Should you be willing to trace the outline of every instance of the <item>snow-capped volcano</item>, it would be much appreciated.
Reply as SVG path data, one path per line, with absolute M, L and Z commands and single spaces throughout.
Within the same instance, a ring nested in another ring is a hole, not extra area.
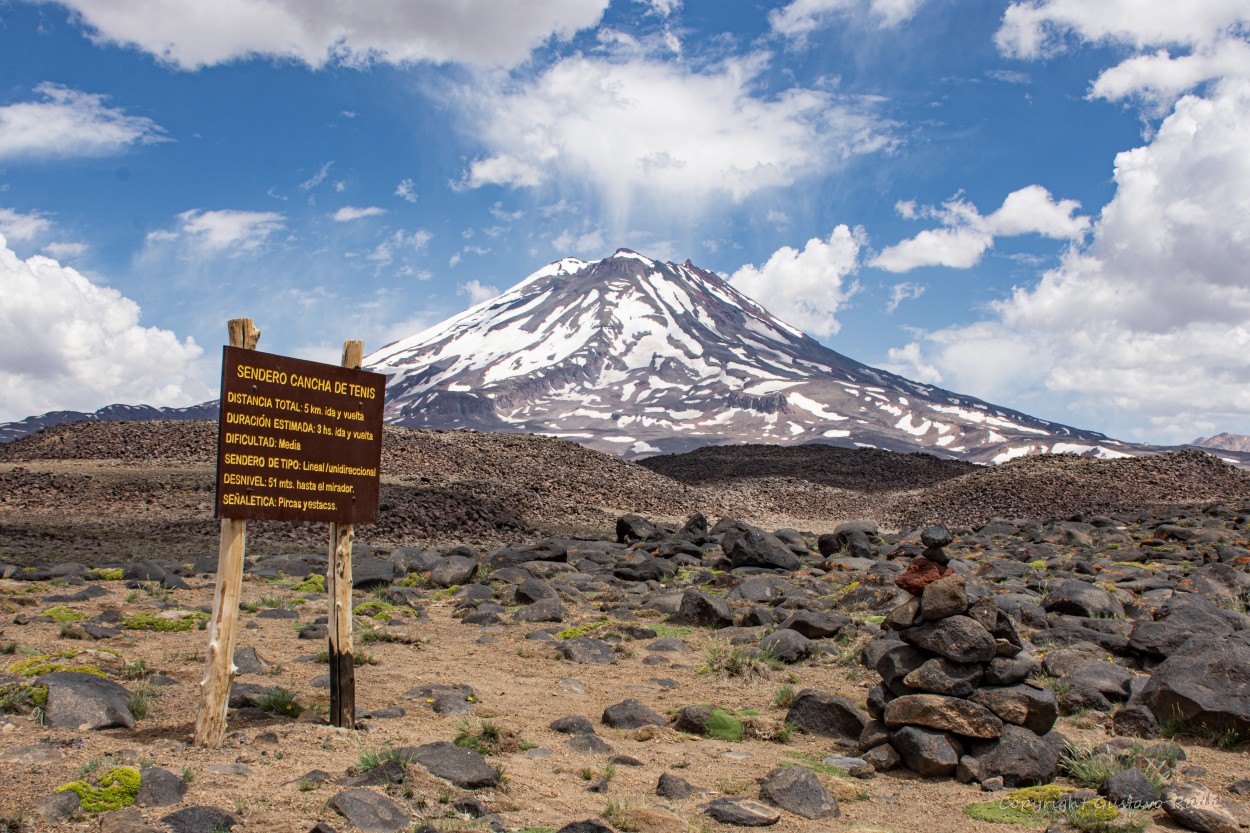
M 624 249 L 598 262 L 562 258 L 531 275 L 507 291 L 417 335 L 393 343 L 366 357 L 366 368 L 389 375 L 385 418 L 400 426 L 550 433 L 625 457 L 685 450 L 708 444 L 731 442 L 792 443 L 819 442 L 934 453 L 986 462 L 1053 450 L 1119 456 L 1118 443 L 1098 434 L 1047 422 L 863 365 L 825 347 L 773 315 L 714 274 L 690 264 L 662 263 Z

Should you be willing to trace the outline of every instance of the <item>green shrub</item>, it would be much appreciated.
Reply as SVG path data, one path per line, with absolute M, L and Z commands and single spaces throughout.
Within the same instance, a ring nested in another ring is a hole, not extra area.
M 736 646 L 723 642 L 712 642 L 705 650 L 705 663 L 699 670 L 699 674 L 715 674 L 718 679 L 741 678 L 749 681 L 755 679 L 768 679 L 772 671 L 784 668 L 785 664 L 768 651 L 748 646 Z
M 303 709 L 297 702 L 294 693 L 282 687 L 275 687 L 265 692 L 261 697 L 258 703 L 258 708 L 268 713 L 284 716 L 297 717 L 302 713 Z

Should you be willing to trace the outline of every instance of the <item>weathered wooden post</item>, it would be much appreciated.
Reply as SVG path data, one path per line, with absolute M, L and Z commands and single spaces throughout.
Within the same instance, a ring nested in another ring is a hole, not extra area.
M 204 674 L 201 684 L 201 701 L 195 724 L 194 744 L 198 746 L 215 747 L 220 745 L 224 737 L 230 691 L 236 668 L 232 663 L 239 613 L 247 520 L 224 517 L 221 521 L 218 567 L 212 617 L 208 626 L 209 639 Z M 233 347 L 254 351 L 261 334 L 250 317 L 228 321 L 229 343 Z
M 354 523 L 330 523 L 329 560 L 326 579 L 327 593 L 330 605 L 328 643 L 331 699 L 329 720 L 334 727 L 353 728 L 355 724 L 355 697 L 354 660 L 352 640 L 352 546 L 354 539 Z M 341 364 L 344 368 L 360 369 L 363 359 L 363 342 L 358 340 L 345 340 L 343 347 Z

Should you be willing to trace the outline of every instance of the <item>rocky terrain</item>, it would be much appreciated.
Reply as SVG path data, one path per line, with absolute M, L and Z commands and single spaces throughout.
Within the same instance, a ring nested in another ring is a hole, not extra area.
M 632 464 L 562 441 L 532 436 L 392 430 L 385 436 L 380 524 L 360 527 L 354 560 L 357 729 L 327 726 L 325 527 L 251 523 L 228 737 L 220 749 L 191 747 L 215 573 L 216 525 L 211 519 L 214 425 L 185 422 L 60 426 L 8 445 L 0 460 L 0 830 L 205 831 L 728 831 L 756 825 L 784 831 L 883 830 L 986 831 L 1020 829 L 1241 831 L 1250 827 L 1250 490 L 1244 473 L 1198 451 L 1136 459 L 1027 458 L 989 469 L 918 455 L 812 447 L 732 447 Z

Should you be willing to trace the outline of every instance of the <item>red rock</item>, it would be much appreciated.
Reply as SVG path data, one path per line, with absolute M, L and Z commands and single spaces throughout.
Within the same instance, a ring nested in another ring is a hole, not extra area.
M 913 595 L 919 596 L 927 585 L 931 583 L 954 573 L 952 568 L 939 565 L 922 556 L 916 556 L 903 574 L 895 579 L 895 585 Z

